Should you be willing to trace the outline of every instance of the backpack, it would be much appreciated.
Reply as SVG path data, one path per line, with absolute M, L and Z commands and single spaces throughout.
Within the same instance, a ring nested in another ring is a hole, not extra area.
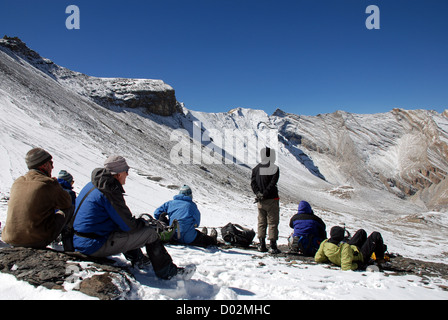
M 149 214 L 144 213 L 139 216 L 139 218 L 145 220 L 146 225 L 153 228 L 159 234 L 160 238 L 164 243 L 168 243 L 172 240 L 174 235 L 177 229 L 177 238 L 180 239 L 180 230 L 178 220 L 173 220 L 171 226 L 169 224 L 169 219 L 163 220 L 158 220 L 154 218 Z M 165 218 L 165 214 L 161 217 Z
M 67 224 L 66 224 L 61 232 L 61 236 L 64 250 L 64 252 L 74 252 L 75 250 L 73 242 L 73 237 L 76 233 L 73 227 L 74 222 L 78 212 L 85 199 L 96 189 L 96 187 L 92 187 L 94 188 L 90 189 L 80 202 L 73 215 L 69 220 Z
M 321 242 L 319 238 L 313 237 L 315 236 L 311 234 L 309 235 L 302 236 L 296 237 L 292 237 L 290 244 L 290 248 L 292 252 L 296 252 L 303 255 L 308 256 L 314 256 L 318 250 Z
M 237 224 L 228 223 L 228 224 L 221 228 L 221 232 L 223 240 L 226 242 L 236 246 L 249 247 L 252 243 L 253 239 L 255 236 L 255 230 L 245 228 Z

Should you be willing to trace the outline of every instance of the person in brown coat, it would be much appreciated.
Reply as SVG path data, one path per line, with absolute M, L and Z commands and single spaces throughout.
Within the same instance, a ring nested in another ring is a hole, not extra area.
M 51 177 L 53 167 L 52 156 L 46 151 L 40 148 L 34 148 L 27 153 L 25 160 L 29 170 L 27 174 L 17 179 L 13 184 L 10 191 L 10 199 L 8 204 L 7 219 L 2 235 L 3 241 L 13 246 L 21 247 L 40 248 L 44 248 L 56 239 L 73 214 L 73 208 L 70 195 L 62 188 L 56 179 Z

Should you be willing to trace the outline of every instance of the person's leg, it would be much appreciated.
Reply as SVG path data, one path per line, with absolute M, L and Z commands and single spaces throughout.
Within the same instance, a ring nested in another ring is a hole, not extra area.
M 156 231 L 150 227 L 145 227 L 131 232 L 116 232 L 110 235 L 105 244 L 96 252 L 91 256 L 98 257 L 104 257 L 117 254 L 124 253 L 126 257 L 132 258 L 139 255 L 137 251 L 144 246 L 146 247 L 147 254 L 157 276 L 163 279 L 168 279 L 177 274 L 177 266 L 174 265 L 171 257 L 163 245 Z
M 360 249 L 364 259 L 364 263 L 368 263 L 369 259 L 374 252 L 378 261 L 380 261 L 384 259 L 385 248 L 382 236 L 379 232 L 373 232 L 367 239 L 363 246 Z
M 359 229 L 348 242 L 348 244 L 358 246 L 356 247 L 361 248 L 365 243 L 367 239 L 367 234 L 365 230 L 363 229 Z
M 209 236 L 201 232 L 197 231 L 197 235 L 196 238 L 188 245 L 203 247 L 205 248 L 212 245 L 217 245 L 217 240 L 215 237 Z
M 92 256 L 99 257 L 105 257 L 122 253 L 126 253 L 133 250 L 139 249 L 149 243 L 157 241 L 159 237 L 155 230 L 149 227 L 145 227 L 131 232 L 115 232 L 111 234 L 104 245 L 96 252 L 92 254 Z
M 38 249 L 42 249 L 51 244 L 52 242 L 56 240 L 72 217 L 74 212 L 74 208 L 73 206 L 63 211 L 59 210 L 55 213 L 56 216 L 54 222 L 53 228 L 53 232 L 50 238 L 44 240 L 36 243 L 25 246 L 28 247 Z
M 159 239 L 157 241 L 146 244 L 146 248 L 147 254 L 152 264 L 154 270 L 157 276 L 162 279 L 170 279 L 178 273 L 178 268 L 173 262 L 171 257 L 167 251 L 163 244 Z
M 258 235 L 259 241 L 258 250 L 261 252 L 267 252 L 266 241 L 266 231 L 268 223 L 267 220 L 267 211 L 265 210 L 263 205 L 263 201 L 259 201 L 258 204 Z
M 274 199 L 270 199 L 266 201 L 267 218 L 269 231 L 269 237 L 268 239 L 272 241 L 277 241 L 278 239 L 279 231 L 278 233 L 279 215 L 279 201 Z
M 266 238 L 266 230 L 268 225 L 267 218 L 267 211 L 266 211 L 262 202 L 259 202 L 258 205 L 258 238 Z

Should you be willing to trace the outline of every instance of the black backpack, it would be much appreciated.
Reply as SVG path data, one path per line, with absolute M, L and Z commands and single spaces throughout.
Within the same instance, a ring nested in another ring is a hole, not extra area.
M 249 247 L 252 243 L 253 239 L 255 236 L 255 230 L 245 228 L 237 224 L 228 223 L 228 224 L 221 228 L 221 232 L 223 240 L 226 242 L 236 246 Z

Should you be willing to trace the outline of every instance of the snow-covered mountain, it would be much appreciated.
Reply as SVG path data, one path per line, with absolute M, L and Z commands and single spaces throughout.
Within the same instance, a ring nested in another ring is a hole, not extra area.
M 18 38 L 3 38 L 0 43 L 0 198 L 7 197 L 13 181 L 27 171 L 23 156 L 33 147 L 44 147 L 54 156 L 55 174 L 63 168 L 73 174 L 77 193 L 89 181 L 91 170 L 102 165 L 108 155 L 119 154 L 126 157 L 132 168 L 126 187 L 128 204 L 134 213 L 149 212 L 171 198 L 182 184 L 190 185 L 202 214 L 202 225 L 218 227 L 232 221 L 255 229 L 257 215 L 250 183 L 251 168 L 257 163 L 259 150 L 266 145 L 276 147 L 281 176 L 279 184 L 281 201 L 281 243 L 290 234 L 289 221 L 299 200 L 307 200 L 329 226 L 343 222 L 354 229 L 363 227 L 369 231 L 380 230 L 388 243 L 397 251 L 422 258 L 421 248 L 427 250 L 423 257 L 432 260 L 446 260 L 448 193 L 446 176 L 448 169 L 448 115 L 426 110 L 409 111 L 397 109 L 385 114 L 359 115 L 338 111 L 334 113 L 315 116 L 298 116 L 278 110 L 271 116 L 260 110 L 237 108 L 225 113 L 208 113 L 192 111 L 176 100 L 174 89 L 160 80 L 94 78 L 59 66 L 30 49 Z M 6 221 L 6 203 L 0 202 L 0 223 Z M 186 253 L 181 249 L 172 249 L 181 256 Z
M 152 162 L 164 164 L 155 166 L 147 174 L 160 175 L 174 184 L 182 183 L 180 177 L 193 173 L 200 176 L 201 182 L 195 177 L 199 186 L 215 180 L 220 185 L 228 185 L 246 191 L 249 168 L 256 163 L 255 155 L 272 132 L 277 140 L 278 158 L 282 171 L 281 190 L 286 200 L 313 199 L 316 188 L 329 194 L 336 203 L 339 199 L 356 198 L 379 210 L 394 211 L 389 203 L 373 205 L 377 198 L 372 195 L 379 193 L 397 203 L 406 211 L 415 206 L 424 209 L 439 210 L 448 208 L 448 196 L 445 192 L 448 163 L 448 118 L 434 111 L 420 110 L 410 111 L 395 109 L 388 113 L 368 115 L 351 114 L 342 111 L 313 117 L 287 114 L 279 110 L 269 117 L 264 111 L 238 108 L 226 113 L 213 114 L 190 111 L 177 102 L 173 88 L 159 80 L 108 78 L 94 78 L 59 66 L 33 51 L 17 38 L 6 38 L 1 41 L 1 81 L 2 99 L 39 121 L 41 126 L 49 125 L 71 137 L 88 136 L 91 143 L 104 153 L 117 152 L 130 155 L 136 162 Z M 176 146 L 172 132 L 183 128 L 198 145 L 194 146 L 188 141 L 192 156 L 183 161 L 188 164 L 173 167 L 170 154 Z M 210 147 L 216 160 L 207 161 Z M 22 143 L 34 140 L 22 139 Z M 225 139 L 230 134 L 234 139 Z M 197 146 L 202 152 L 195 152 Z M 144 171 L 145 165 L 139 166 Z

